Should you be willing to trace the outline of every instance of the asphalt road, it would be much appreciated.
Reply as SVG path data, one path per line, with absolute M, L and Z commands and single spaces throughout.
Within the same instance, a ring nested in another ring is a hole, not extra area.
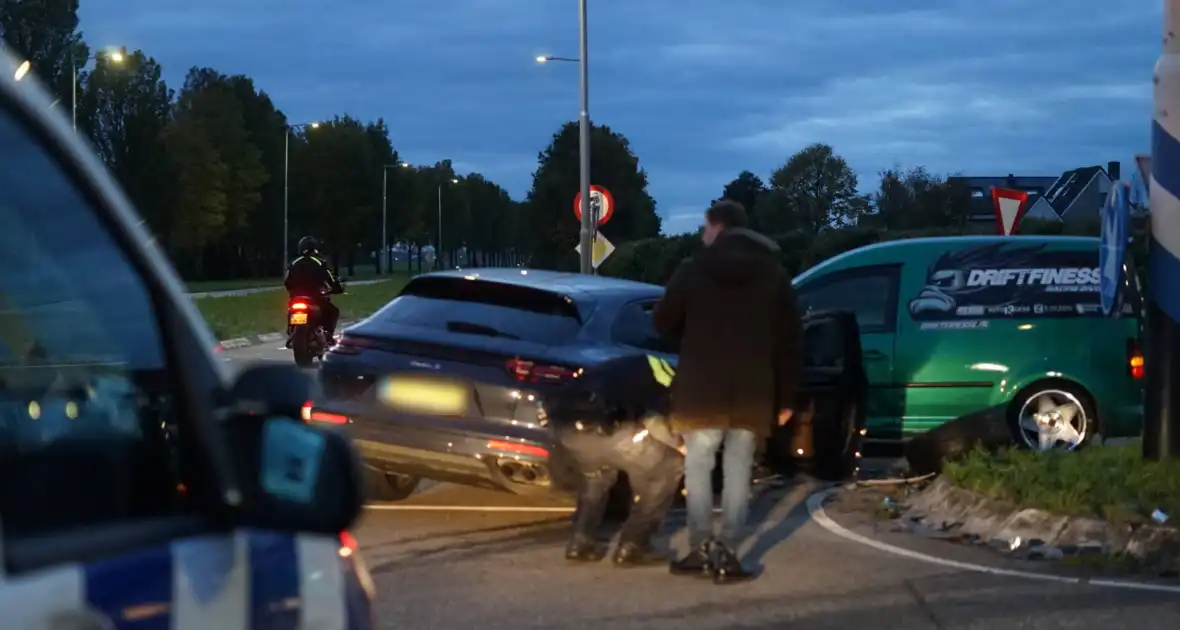
M 1069 628 L 1073 630 L 1176 628 L 1180 621 L 1180 587 L 1170 594 L 1141 589 L 1101 587 L 995 574 L 995 570 L 1050 571 L 1046 566 L 1006 560 L 989 551 L 904 535 L 874 532 L 870 517 L 828 509 L 827 516 L 845 528 L 843 537 L 823 516 L 810 514 L 804 501 L 819 486 L 801 482 L 761 492 L 754 505 L 750 537 L 743 547 L 748 562 L 763 567 L 761 578 L 746 584 L 718 586 L 691 578 L 672 577 L 663 568 L 617 569 L 606 562 L 588 566 L 569 566 L 560 558 L 568 526 L 568 505 L 558 500 L 527 502 L 505 495 L 442 484 L 429 485 L 404 503 L 372 505 L 355 531 L 379 591 L 378 616 L 381 628 L 495 628 L 726 629 L 954 629 L 989 630 Z M 254 361 L 290 361 L 286 352 L 271 345 L 226 352 L 231 367 Z M 683 512 L 673 510 L 666 528 L 672 547 L 684 550 Z M 846 532 L 868 536 L 884 545 L 851 541 Z

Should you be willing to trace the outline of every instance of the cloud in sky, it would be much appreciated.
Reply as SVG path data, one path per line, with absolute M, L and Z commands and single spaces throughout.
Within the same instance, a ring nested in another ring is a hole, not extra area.
M 764 176 L 807 143 L 828 142 L 856 169 L 866 190 L 882 168 L 923 164 L 936 172 L 1053 174 L 1079 165 L 1123 161 L 1148 149 L 1152 67 L 1159 50 L 1162 11 L 1157 0 L 1128 0 L 1118 7 L 1096 0 L 1035 1 L 901 0 L 737 0 L 727 3 L 688 3 L 664 0 L 625 3 L 590 0 L 591 115 L 628 136 L 646 171 L 669 233 L 695 230 L 705 205 L 742 169 Z M 210 0 L 195 4 L 176 0 L 82 1 L 82 27 L 92 45 L 120 44 L 143 49 L 163 63 L 169 83 L 178 87 L 188 67 L 196 65 L 250 75 L 294 121 L 313 120 L 344 113 L 366 118 L 385 117 L 401 155 L 420 164 L 446 158 L 503 184 L 518 198 L 527 193 L 537 155 L 561 123 L 577 117 L 577 67 L 573 64 L 536 65 L 538 53 L 577 57 L 577 4 L 571 0 L 400 0 L 394 3 L 371 0 Z

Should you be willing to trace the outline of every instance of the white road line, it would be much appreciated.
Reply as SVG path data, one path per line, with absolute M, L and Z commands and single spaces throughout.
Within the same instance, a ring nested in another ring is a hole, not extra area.
M 481 506 L 459 505 L 410 505 L 388 504 L 369 504 L 365 508 L 375 510 L 402 511 L 425 511 L 491 512 L 522 513 L 574 513 L 574 507 L 543 507 L 521 506 Z
M 880 551 L 939 566 L 994 575 L 1052 582 L 1174 594 L 1180 593 L 1180 586 L 1174 586 L 1124 580 L 1113 580 L 1074 578 L 1027 571 L 1005 569 L 941 558 L 899 547 L 875 540 L 849 530 L 838 524 L 825 514 L 823 502 L 839 488 L 826 490 L 813 494 L 807 498 L 806 504 L 811 517 L 820 526 L 829 532 L 846 540 L 870 547 Z
M 465 512 L 510 513 L 571 513 L 575 512 L 575 507 L 545 506 L 487 506 L 465 505 L 435 505 L 367 504 L 366 509 L 385 511 L 411 511 L 434 512 L 450 511 Z M 668 513 L 678 513 L 685 512 L 684 508 L 671 508 Z M 721 508 L 714 508 L 713 514 L 722 514 Z

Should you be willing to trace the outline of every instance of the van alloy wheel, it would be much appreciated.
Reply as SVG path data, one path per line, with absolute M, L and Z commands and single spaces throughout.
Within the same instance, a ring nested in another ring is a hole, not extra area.
M 1086 438 L 1090 427 L 1090 421 L 1086 408 L 1074 393 L 1057 389 L 1050 389 L 1035 393 L 1028 397 L 1019 410 L 1018 420 L 1019 432 L 1026 446 L 1035 450 L 1046 451 L 1061 447 L 1071 451 L 1082 445 Z

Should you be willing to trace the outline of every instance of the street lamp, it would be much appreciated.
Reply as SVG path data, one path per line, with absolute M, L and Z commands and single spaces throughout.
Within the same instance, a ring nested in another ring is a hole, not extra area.
M 75 56 L 73 47 L 71 45 L 70 61 L 72 76 L 72 104 L 71 108 L 73 128 L 76 132 L 77 102 L 78 72 L 80 68 Z M 126 59 L 126 51 L 125 47 L 120 47 L 116 49 L 110 49 L 105 53 L 107 59 L 117 64 L 123 63 Z M 82 68 L 91 60 L 96 60 L 105 54 L 101 52 L 89 56 L 82 60 Z
M 580 69 L 579 157 L 581 212 L 580 243 L 580 273 L 593 274 L 592 253 L 593 233 L 598 228 L 590 211 L 590 140 L 588 82 L 588 49 L 587 0 L 579 0 L 579 58 L 571 58 L 551 56 L 538 56 L 535 60 L 539 63 L 554 61 L 578 62 Z
M 15 71 L 14 78 L 15 81 L 21 81 L 28 73 L 31 68 L 31 63 L 29 60 L 25 60 L 19 65 Z
M 382 249 L 386 264 L 385 267 L 387 273 L 391 272 L 392 268 L 391 254 L 387 236 L 387 190 L 388 170 L 391 168 L 411 168 L 410 163 L 400 161 L 395 163 L 383 165 L 382 206 L 381 237 Z
M 287 126 L 285 132 L 284 155 L 284 180 L 283 203 L 283 252 L 282 267 L 284 271 L 289 260 L 289 207 L 288 203 L 289 191 L 289 144 L 291 132 L 296 129 L 305 128 L 315 129 L 319 127 L 320 122 L 309 122 Z
M 438 194 L 438 232 L 435 256 L 435 264 L 437 268 L 441 269 L 442 244 L 442 191 L 443 183 L 441 182 L 437 186 Z M 458 184 L 460 180 L 456 178 L 451 178 L 449 183 Z

